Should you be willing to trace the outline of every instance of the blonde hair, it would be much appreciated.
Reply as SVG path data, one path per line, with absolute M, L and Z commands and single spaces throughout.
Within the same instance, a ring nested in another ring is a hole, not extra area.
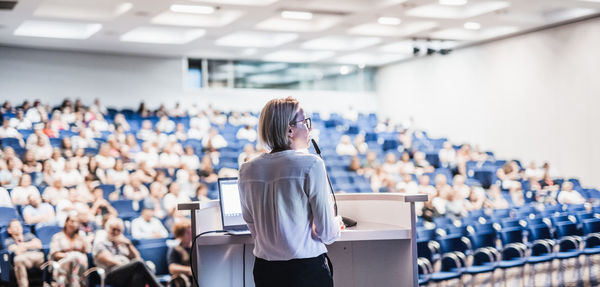
M 291 97 L 286 98 L 274 99 L 269 101 L 262 110 L 259 119 L 258 130 L 260 141 L 272 150 L 282 150 L 289 149 L 290 145 L 290 141 L 287 135 L 288 128 L 291 122 L 293 122 L 299 109 L 299 102 L 295 99 Z

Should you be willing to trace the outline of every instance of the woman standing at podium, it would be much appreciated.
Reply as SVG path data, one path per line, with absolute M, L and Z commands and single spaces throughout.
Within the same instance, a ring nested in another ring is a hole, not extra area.
M 332 208 L 329 202 L 329 190 L 324 163 L 320 158 L 307 152 L 310 140 L 311 122 L 296 99 L 288 97 L 284 99 L 273 99 L 266 104 L 260 115 L 258 130 L 260 139 L 271 151 L 241 165 L 239 185 L 243 217 L 247 223 L 255 243 L 253 253 L 256 257 L 253 273 L 256 286 L 333 286 L 333 280 L 326 258 L 326 244 L 331 244 L 340 236 L 341 220 L 334 217 Z

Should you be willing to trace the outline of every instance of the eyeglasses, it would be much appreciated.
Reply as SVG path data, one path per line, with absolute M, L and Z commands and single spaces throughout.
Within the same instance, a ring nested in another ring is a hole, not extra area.
M 123 231 L 121 228 L 111 228 L 111 231 L 114 232 L 119 232 L 119 233 Z
M 298 123 L 300 122 L 304 123 L 308 130 L 312 128 L 312 122 L 310 117 L 308 117 L 304 119 L 299 121 L 291 122 L 290 125 L 295 126 L 297 122 Z

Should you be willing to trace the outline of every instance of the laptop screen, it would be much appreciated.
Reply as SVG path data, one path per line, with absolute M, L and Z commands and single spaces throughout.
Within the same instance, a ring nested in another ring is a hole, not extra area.
M 219 186 L 219 190 L 221 209 L 224 230 L 228 227 L 241 226 L 245 226 L 246 224 L 242 216 L 242 211 L 239 192 L 238 187 L 238 178 L 220 178 L 218 182 Z

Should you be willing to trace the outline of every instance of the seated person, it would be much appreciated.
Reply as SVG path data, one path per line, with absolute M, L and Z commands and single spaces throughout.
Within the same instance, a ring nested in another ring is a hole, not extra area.
M 57 282 L 66 282 L 70 286 L 85 286 L 87 281 L 83 274 L 86 270 L 88 266 L 87 253 L 90 249 L 90 244 L 86 240 L 84 234 L 80 230 L 80 223 L 75 213 L 66 218 L 62 231 L 53 236 L 50 245 L 49 259 L 58 261 L 60 268 L 53 269 L 53 276 Z
M 489 190 L 489 199 L 485 202 L 484 206 L 487 208 L 498 209 L 505 209 L 509 207 L 509 203 L 502 195 L 500 187 L 497 185 L 492 185 Z
M 354 146 L 351 141 L 351 138 L 347 135 L 343 135 L 340 140 L 340 142 L 337 146 L 336 149 L 336 153 L 339 155 L 343 155 L 356 156 L 358 153 L 357 149 Z
M 167 260 L 169 272 L 173 278 L 180 277 L 182 278 L 184 284 L 175 283 L 181 280 L 173 280 L 174 286 L 190 286 L 188 283 L 192 281 L 191 277 L 193 276 L 190 266 L 191 258 L 191 250 L 192 238 L 191 225 L 189 220 L 185 220 L 174 224 L 173 233 L 176 239 L 179 240 L 179 244 L 169 249 L 167 253 Z
M 573 189 L 573 185 L 570 181 L 565 181 L 562 185 L 562 189 L 558 195 L 558 202 L 562 204 L 584 204 L 586 200 L 585 199 L 578 191 L 574 190 Z
M 28 174 L 23 174 L 19 181 L 19 185 L 13 189 L 11 193 L 11 197 L 13 204 L 18 205 L 26 205 L 29 203 L 29 199 L 28 199 L 30 195 L 35 194 L 40 195 L 39 190 L 35 186 L 31 185 L 31 176 Z
M 28 268 L 39 267 L 44 263 L 44 253 L 41 251 L 42 245 L 41 241 L 30 232 L 23 234 L 23 228 L 19 220 L 14 219 L 10 221 L 7 230 L 9 236 L 3 243 L 4 247 L 15 254 L 14 259 L 14 270 L 17 283 L 19 287 L 24 287 L 29 286 L 27 271 Z
M 12 201 L 8 192 L 4 187 L 0 186 L 0 207 L 13 207 Z
M 60 178 L 56 178 L 52 183 L 52 185 L 45 188 L 41 198 L 46 202 L 54 206 L 56 206 L 59 201 L 63 199 L 68 199 L 69 195 L 69 191 L 62 185 L 62 181 Z
M 148 267 L 143 262 L 139 252 L 133 245 L 130 240 L 123 235 L 124 226 L 122 220 L 112 217 L 106 221 L 105 226 L 106 236 L 98 236 L 94 242 L 92 254 L 93 254 L 95 264 L 99 267 L 105 269 L 107 272 L 105 281 L 107 285 L 118 287 L 124 286 L 143 287 L 147 285 L 151 287 L 159 287 L 161 285 Z
M 30 194 L 28 200 L 29 198 L 29 205 L 25 206 L 22 211 L 24 220 L 27 224 L 33 225 L 37 224 L 39 228 L 39 226 L 51 224 L 55 223 L 55 213 L 54 209 L 50 204 L 46 203 L 42 203 L 41 198 L 39 194 Z
M 144 206 L 140 216 L 132 221 L 131 226 L 132 237 L 138 239 L 161 238 L 165 238 L 168 236 L 168 232 L 163 225 L 160 220 L 154 217 L 154 207 L 151 203 L 149 204 L 144 204 Z

